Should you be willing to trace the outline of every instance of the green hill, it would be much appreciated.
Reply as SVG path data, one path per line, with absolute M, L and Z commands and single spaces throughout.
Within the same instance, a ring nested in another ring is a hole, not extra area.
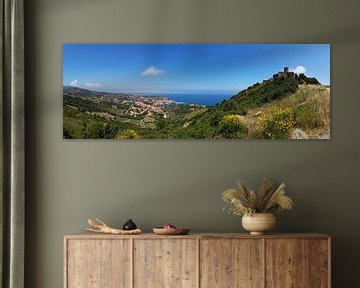
M 292 77 L 285 77 L 271 78 L 262 82 L 263 83 L 257 83 L 240 92 L 229 99 L 224 101 L 217 107 L 224 111 L 236 111 L 242 114 L 246 114 L 247 109 L 256 107 L 268 102 L 281 99 L 292 93 L 296 92 L 300 84 L 320 84 L 316 78 L 309 78 L 303 74 Z
M 315 78 L 310 78 L 302 74 L 291 77 L 282 77 L 272 78 L 265 80 L 261 83 L 257 83 L 253 85 L 215 106 L 210 108 L 204 113 L 200 115 L 187 126 L 186 133 L 188 138 L 231 138 L 235 139 L 242 138 L 247 138 L 249 133 L 249 129 L 241 119 L 242 116 L 246 116 L 249 110 L 254 108 L 261 107 L 266 104 L 281 100 L 297 92 L 300 85 L 310 85 L 308 84 L 320 85 L 320 82 Z M 257 135 L 258 138 L 263 138 L 267 135 Z M 233 117 L 228 116 L 233 114 Z
M 96 95 L 100 95 L 103 93 L 101 92 L 92 91 L 90 90 L 73 86 L 63 86 L 63 93 L 64 95 L 77 96 L 83 96 Z

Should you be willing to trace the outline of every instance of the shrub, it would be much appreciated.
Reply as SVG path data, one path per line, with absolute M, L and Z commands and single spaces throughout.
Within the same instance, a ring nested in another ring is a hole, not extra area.
M 294 114 L 292 108 L 272 108 L 270 112 L 259 118 L 263 135 L 265 138 L 272 139 L 284 139 L 288 138 L 290 130 L 295 124 L 294 119 Z
M 126 129 L 117 133 L 116 138 L 117 139 L 139 139 L 139 136 L 136 130 L 132 129 Z
M 299 84 L 311 84 L 318 85 L 322 84 L 315 78 L 313 77 L 309 77 L 305 76 L 302 72 L 298 77 Z
M 85 138 L 92 139 L 103 139 L 104 137 L 104 133 L 105 123 L 101 121 L 93 120 L 86 122 L 84 129 Z
M 242 122 L 239 115 L 235 115 L 231 114 L 232 115 L 225 115 L 219 123 L 219 130 L 222 135 L 226 138 L 242 138 L 246 134 L 247 130 L 245 126 Z
M 232 99 L 228 99 L 230 100 L 224 100 L 221 105 L 221 107 L 224 112 L 231 113 L 236 113 L 241 115 L 245 115 L 247 113 L 247 109 L 234 100 Z

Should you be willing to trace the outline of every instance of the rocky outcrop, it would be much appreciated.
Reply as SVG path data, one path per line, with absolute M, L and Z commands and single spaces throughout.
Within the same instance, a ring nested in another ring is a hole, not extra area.
M 309 139 L 308 135 L 302 130 L 298 128 L 297 128 L 293 130 L 291 134 L 291 139 Z

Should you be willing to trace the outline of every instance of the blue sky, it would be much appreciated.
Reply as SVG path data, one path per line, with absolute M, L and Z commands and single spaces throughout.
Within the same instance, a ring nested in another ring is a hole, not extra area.
M 325 44 L 64 44 L 63 49 L 63 84 L 100 91 L 140 93 L 235 93 L 255 83 L 269 78 L 285 66 L 296 72 L 304 72 L 308 76 L 315 77 L 323 84 L 330 84 L 330 44 Z

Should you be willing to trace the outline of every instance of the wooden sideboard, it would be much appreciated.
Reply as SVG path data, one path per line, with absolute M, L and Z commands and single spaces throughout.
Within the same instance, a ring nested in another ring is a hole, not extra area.
M 160 236 L 153 234 L 144 234 L 133 236 L 121 236 L 90 234 L 65 235 L 64 244 L 64 288 L 171 288 L 175 287 L 188 288 L 240 288 L 327 288 L 331 286 L 330 237 L 322 234 L 274 234 L 262 236 L 252 236 L 245 234 L 192 234 L 184 236 Z

